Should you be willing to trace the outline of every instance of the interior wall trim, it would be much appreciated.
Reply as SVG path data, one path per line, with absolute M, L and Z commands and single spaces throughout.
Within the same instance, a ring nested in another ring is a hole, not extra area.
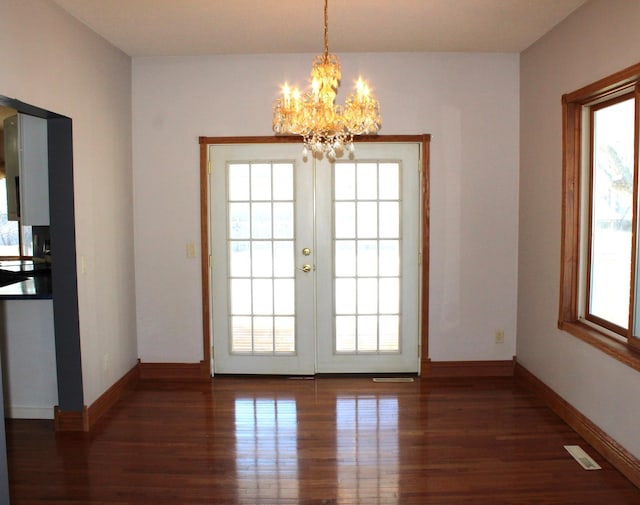
M 427 365 L 422 367 L 421 376 L 427 378 L 445 378 L 468 377 L 510 377 L 514 376 L 515 357 L 511 360 L 479 361 L 436 361 L 428 360 Z
M 100 418 L 105 414 L 132 388 L 141 380 L 189 381 L 208 381 L 210 377 L 207 366 L 204 361 L 197 363 L 142 363 L 139 359 L 137 364 L 89 406 L 84 406 L 81 411 L 64 411 L 58 406 L 54 406 L 54 427 L 56 432 L 76 432 L 80 431 L 89 432 Z
M 87 422 L 86 422 L 89 431 L 101 417 L 113 407 L 138 380 L 139 376 L 139 362 L 135 366 L 113 385 L 86 409 Z
M 5 411 L 7 413 L 6 417 L 10 419 L 45 419 L 52 420 L 54 413 L 50 406 L 46 407 L 28 407 L 8 405 Z
M 209 381 L 210 377 L 208 367 L 208 363 L 203 360 L 197 363 L 147 363 L 139 362 L 138 366 L 139 370 L 139 380 L 145 380 L 192 381 L 202 382 Z
M 82 411 L 62 411 L 58 405 L 54 409 L 54 423 L 55 431 L 59 432 L 78 431 L 90 431 L 98 420 L 116 404 L 124 395 L 139 379 L 139 361 L 134 367 L 109 388 L 88 407 L 84 406 Z
M 519 363 L 515 365 L 515 380 L 535 394 L 552 410 L 593 447 L 610 463 L 638 487 L 640 487 L 640 460 L 635 457 L 610 436 L 543 382 Z
M 54 430 L 57 432 L 89 432 L 87 409 L 85 405 L 81 411 L 63 411 L 57 404 L 54 408 Z

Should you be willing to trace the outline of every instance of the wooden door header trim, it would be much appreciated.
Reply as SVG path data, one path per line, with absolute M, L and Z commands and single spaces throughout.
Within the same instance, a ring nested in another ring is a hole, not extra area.
M 210 137 L 202 136 L 198 138 L 200 144 L 253 144 L 276 143 L 298 143 L 302 144 L 302 139 L 298 136 L 249 136 L 227 137 Z M 360 142 L 430 142 L 431 134 L 419 134 L 417 135 L 376 135 L 360 136 L 353 142 L 357 145 Z

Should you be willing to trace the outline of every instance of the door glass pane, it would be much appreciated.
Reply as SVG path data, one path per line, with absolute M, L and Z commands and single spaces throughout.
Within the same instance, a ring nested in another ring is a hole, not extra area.
M 399 240 L 381 240 L 379 243 L 379 271 L 381 276 L 398 276 L 400 271 L 400 259 Z
M 254 241 L 252 244 L 252 271 L 253 277 L 272 277 L 272 245 L 271 241 Z
M 335 329 L 335 353 L 376 353 L 400 351 L 400 255 L 401 233 L 400 210 L 400 169 L 398 163 L 355 163 L 355 171 L 351 169 L 354 164 L 337 162 L 334 166 L 334 237 Z M 351 173 L 355 173 L 355 193 L 338 186 L 351 183 Z
M 285 241 L 277 241 L 273 243 L 273 249 L 274 259 L 273 263 L 274 273 L 273 271 L 275 277 L 279 277 L 292 278 L 294 274 L 294 252 L 293 241 L 289 240 Z
M 374 202 L 359 202 L 357 205 L 357 234 L 359 238 L 372 238 L 377 236 L 378 228 L 378 203 Z
M 295 319 L 292 315 L 288 317 L 274 317 L 274 324 L 275 348 L 275 353 L 290 353 L 295 347 Z
M 350 278 L 339 278 L 335 280 L 335 310 L 336 314 L 356 314 L 356 279 Z
M 396 351 L 399 347 L 399 316 L 380 316 L 379 319 L 380 351 Z
M 229 242 L 229 272 L 231 347 L 231 353 L 260 354 L 294 353 L 296 349 L 295 333 L 294 234 L 294 176 L 292 163 L 253 163 L 249 164 L 229 164 L 227 181 Z
M 273 165 L 273 201 L 293 201 L 293 163 L 278 163 Z
M 357 321 L 358 326 L 357 331 L 357 342 L 358 350 L 366 352 L 369 351 L 374 351 L 378 350 L 377 333 L 377 316 L 358 316 Z
M 377 276 L 378 272 L 378 252 L 377 248 L 378 244 L 376 240 L 359 240 L 357 243 L 357 270 L 358 276 Z
M 251 314 L 252 311 L 251 298 L 244 293 L 251 293 L 251 283 L 250 279 L 231 279 L 231 313 L 238 315 L 246 315 Z
M 288 202 L 284 203 L 273 203 L 274 227 L 273 234 L 274 238 L 292 239 L 294 234 L 293 225 L 293 216 L 294 210 L 292 202 Z
M 278 315 L 293 315 L 295 311 L 295 305 L 293 297 L 294 289 L 294 279 L 274 279 L 274 313 Z
M 379 281 L 379 289 L 381 295 L 379 301 L 379 312 L 382 314 L 398 314 L 400 305 L 400 289 L 399 280 L 396 276 L 395 278 L 381 278 Z
M 336 352 L 356 352 L 356 316 L 336 316 Z
M 249 168 L 248 164 L 236 164 L 230 164 L 228 168 L 228 184 L 229 188 L 228 193 L 228 199 L 231 201 L 246 201 L 250 199 Z
M 273 281 L 270 279 L 253 279 L 252 286 L 252 313 L 257 314 L 265 315 L 268 314 L 273 314 Z
M 252 210 L 251 215 L 251 238 L 256 239 L 264 238 L 267 239 L 272 237 L 272 203 L 254 203 L 250 206 Z
M 250 205 L 247 203 L 230 203 L 228 207 L 229 219 L 229 237 L 235 239 L 245 239 L 250 237 Z
M 376 175 L 377 164 L 373 163 L 358 163 L 356 172 L 357 182 L 357 200 L 376 200 L 378 197 L 377 191 L 378 185 L 378 179 Z
M 232 277 L 249 277 L 251 273 L 251 265 L 250 242 L 246 241 L 232 241 L 229 245 L 230 271 Z
M 262 200 L 263 201 L 271 201 L 271 164 L 253 163 L 251 165 L 251 200 L 256 201 Z
M 373 314 L 377 313 L 378 305 L 378 283 L 376 278 L 358 278 L 357 283 L 357 310 L 358 314 Z
M 594 111 L 593 118 L 592 219 L 590 287 L 589 300 L 589 313 L 626 329 L 628 325 L 630 285 L 633 200 L 632 196 L 633 182 L 635 99 L 630 99 Z
M 398 200 L 400 195 L 399 188 L 399 163 L 395 162 L 391 163 L 379 163 L 379 175 L 380 179 L 379 184 L 379 200 Z
M 254 351 L 257 353 L 271 353 L 274 351 L 273 330 L 273 317 L 268 317 L 253 317 L 253 331 Z
M 335 240 L 335 255 L 336 259 L 335 270 L 337 277 L 350 276 L 355 276 L 356 270 L 356 242 L 352 240 Z
M 334 208 L 335 217 L 334 218 L 334 234 L 336 239 L 345 238 L 355 238 L 356 234 L 355 221 L 355 202 L 336 202 Z
M 253 350 L 252 334 L 253 336 L 252 327 L 252 317 L 234 316 L 231 319 L 231 331 L 233 335 L 232 346 L 232 352 L 237 353 L 249 353 Z
M 400 208 L 399 202 L 380 202 L 379 207 L 379 236 L 382 238 L 399 238 Z
M 341 163 L 335 173 L 335 181 L 334 196 L 335 200 L 355 200 L 355 163 Z

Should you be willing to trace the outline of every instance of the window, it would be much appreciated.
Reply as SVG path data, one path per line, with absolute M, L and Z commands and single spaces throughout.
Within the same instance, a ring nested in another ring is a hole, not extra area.
M 630 365 L 640 369 L 640 355 L 635 355 L 629 350 L 640 350 L 640 261 L 638 207 L 638 137 L 640 113 L 640 63 L 563 97 L 563 215 L 561 281 L 559 327 L 585 340 Z
M 8 184 L 7 179 L 7 166 L 9 162 L 4 158 L 11 158 L 13 162 L 12 166 L 16 166 L 18 153 L 17 126 L 12 136 L 6 133 L 6 124 L 17 125 L 15 118 L 18 110 L 0 105 L 0 259 L 7 258 L 29 257 L 33 255 L 32 226 L 21 226 L 19 213 L 14 209 L 10 216 L 7 191 L 13 191 L 12 195 L 17 193 L 17 184 Z
M 29 226 L 21 226 L 19 221 L 8 220 L 7 198 L 6 191 L 7 191 L 6 178 L 0 178 L 0 179 L 0 258 L 28 257 L 33 255 L 32 236 L 32 228 Z
M 19 255 L 19 227 L 17 222 L 8 220 L 8 216 L 6 192 L 6 178 L 4 177 L 0 179 L 0 256 L 14 256 Z

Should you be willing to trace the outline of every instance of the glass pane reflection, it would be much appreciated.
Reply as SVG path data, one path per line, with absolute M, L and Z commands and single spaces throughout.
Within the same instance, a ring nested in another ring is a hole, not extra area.
M 393 397 L 384 397 L 361 395 L 352 397 L 337 397 L 336 402 L 337 452 L 336 457 L 338 464 L 338 503 L 364 503 L 374 505 L 390 505 L 398 503 L 398 399 Z
M 297 412 L 295 399 L 285 398 L 255 398 L 236 398 L 235 403 L 235 449 L 236 483 L 239 503 L 297 503 L 299 494 L 298 481 L 297 429 Z

